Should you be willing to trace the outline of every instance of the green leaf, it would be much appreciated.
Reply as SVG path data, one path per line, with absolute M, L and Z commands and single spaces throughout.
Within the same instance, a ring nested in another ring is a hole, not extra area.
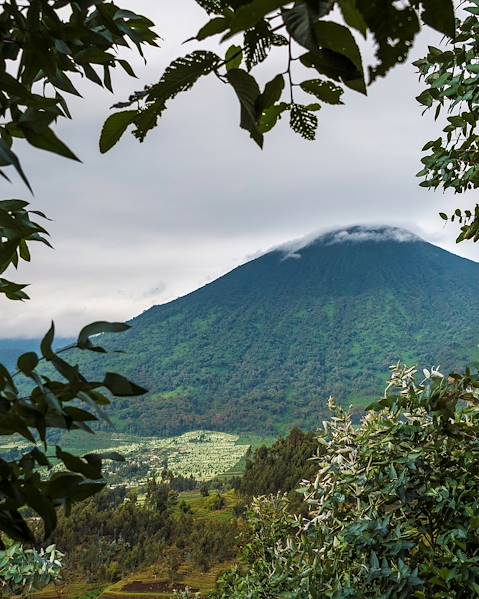
M 0 278 L 0 294 L 4 294 L 7 298 L 11 300 L 18 301 L 28 300 L 29 296 L 22 290 L 28 285 L 24 284 L 19 284 L 11 282 L 3 278 Z
M 126 397 L 142 395 L 148 392 L 147 390 L 133 383 L 121 375 L 113 373 L 107 373 L 102 384 L 114 395 L 120 397 Z
M 32 191 L 30 184 L 25 174 L 17 157 L 7 145 L 2 138 L 0 141 L 0 160 L 3 165 L 13 165 L 24 182 L 27 186 L 30 191 Z
M 328 49 L 322 49 L 314 53 L 310 52 L 299 57 L 303 65 L 309 68 L 314 67 L 321 74 L 334 80 L 341 81 L 350 88 L 361 93 L 366 94 L 367 92 L 365 83 L 363 73 L 357 70 L 357 69 L 348 58 L 342 55 Z
M 22 355 L 18 358 L 17 364 L 18 370 L 19 370 L 28 376 L 35 369 L 39 362 L 37 354 L 34 352 L 29 352 Z
M 27 141 L 33 146 L 62 156 L 76 161 L 80 161 L 77 157 L 56 135 L 49 127 L 41 128 L 36 128 L 34 129 L 26 126 L 22 126 L 22 131 L 24 134 Z
M 345 90 L 331 82 L 318 79 L 304 81 L 300 85 L 302 90 L 307 93 L 314 95 L 318 99 L 330 104 L 339 105 L 344 103 L 340 100 Z
M 322 48 L 326 48 L 344 56 L 349 59 L 360 73 L 363 73 L 362 61 L 360 52 L 356 42 L 353 36 L 348 28 L 344 26 L 331 21 L 319 21 L 314 27 L 315 33 L 319 44 Z
M 105 122 L 102 129 L 99 144 L 101 154 L 108 152 L 120 139 L 125 132 L 129 125 L 133 123 L 138 113 L 138 110 L 130 110 L 116 113 L 110 116 Z
M 196 37 L 197 40 L 200 41 L 205 39 L 211 36 L 221 33 L 226 30 L 229 26 L 229 20 L 224 17 L 215 17 L 200 29 Z
M 235 45 L 231 45 L 228 49 L 225 56 L 225 64 L 227 71 L 234 69 L 239 68 L 242 62 L 243 58 L 243 52 L 241 46 Z
M 258 126 L 258 116 L 256 108 L 260 93 L 259 87 L 255 79 L 248 73 L 241 69 L 232 69 L 227 74 L 228 81 L 235 91 L 241 106 L 241 113 L 240 126 L 249 132 L 254 141 L 261 147 L 263 146 L 263 135 Z
M 244 31 L 253 27 L 267 15 L 272 12 L 280 8 L 285 4 L 285 0 L 254 0 L 246 4 L 245 4 L 236 10 L 231 21 L 229 32 L 223 37 L 223 41 L 237 33 Z
M 129 76 L 133 78 L 137 78 L 136 74 L 131 66 L 128 61 L 121 59 L 117 61 L 120 65 Z
M 63 471 L 54 473 L 49 480 L 45 483 L 46 491 L 51 498 L 58 499 L 63 499 L 67 497 L 72 497 L 75 489 L 84 479 L 81 475 Z
M 318 49 L 318 43 L 316 37 L 314 26 L 318 19 L 318 11 L 309 4 L 305 3 L 299 3 L 288 9 L 283 9 L 282 14 L 283 21 L 289 34 L 298 44 L 313 52 Z
M 56 355 L 52 349 L 52 344 L 54 339 L 55 329 L 54 323 L 52 321 L 50 328 L 43 338 L 41 342 L 40 348 L 42 354 L 46 360 L 50 361 L 56 357 Z
M 278 74 L 270 81 L 266 84 L 264 90 L 261 94 L 258 99 L 257 106 L 257 111 L 262 112 L 266 109 L 277 103 L 280 99 L 282 95 L 284 88 L 285 83 L 284 78 L 282 74 Z
M 101 471 L 101 461 L 93 460 L 95 461 L 89 461 L 64 451 L 58 446 L 56 448 L 56 455 L 58 459 L 62 460 L 66 468 L 71 471 L 79 473 L 90 479 L 97 480 L 101 479 L 102 476 Z
M 452 39 L 454 39 L 456 31 L 455 18 L 455 12 L 453 0 L 421 0 L 421 3 L 424 9 L 421 16 L 424 23 L 429 26 Z
M 95 347 L 91 342 L 90 337 L 96 335 L 107 333 L 113 333 L 122 332 L 130 329 L 130 325 L 123 323 L 101 321 L 93 323 L 86 326 L 81 330 L 77 342 L 78 349 L 86 349 L 99 352 L 104 353 L 103 349 L 99 347 Z
M 348 26 L 355 29 L 360 32 L 366 40 L 368 28 L 366 23 L 361 12 L 357 9 L 355 0 L 339 0 L 340 7 L 344 20 Z
M 57 524 L 57 515 L 52 501 L 47 497 L 37 488 L 32 483 L 28 483 L 23 486 L 22 491 L 27 500 L 27 504 L 42 518 L 45 527 L 44 534 L 45 539 L 48 539 L 55 529 Z
M 117 452 L 113 451 L 109 451 L 107 452 L 92 453 L 84 456 L 84 458 L 92 462 L 96 461 L 109 460 L 120 462 L 125 462 L 125 457 L 121 454 Z
M 290 109 L 290 105 L 285 102 L 271 106 L 265 110 L 263 112 L 260 118 L 259 127 L 262 133 L 266 133 L 272 130 L 281 116 L 284 112 Z

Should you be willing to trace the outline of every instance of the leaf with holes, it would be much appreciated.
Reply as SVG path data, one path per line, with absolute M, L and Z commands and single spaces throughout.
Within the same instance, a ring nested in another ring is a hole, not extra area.
M 165 101 L 174 97 L 178 94 L 190 90 L 200 77 L 210 73 L 220 61 L 219 56 L 213 52 L 205 51 L 196 51 L 186 56 L 176 59 L 167 67 L 163 75 L 158 83 L 151 87 L 147 97 L 148 101 L 159 100 Z
M 318 79 L 304 81 L 300 85 L 303 91 L 312 95 L 313 95 L 320 100 L 327 103 L 336 105 L 343 104 L 341 98 L 344 92 L 343 88 L 331 82 Z
M 306 140 L 313 141 L 315 138 L 318 125 L 318 117 L 306 106 L 296 104 L 292 104 L 290 112 L 290 125 L 291 129 L 300 135 Z
M 248 71 L 258 64 L 264 61 L 267 57 L 272 44 L 272 36 L 270 28 L 268 24 L 263 22 L 254 28 L 247 31 L 244 37 L 244 49 L 246 66 Z

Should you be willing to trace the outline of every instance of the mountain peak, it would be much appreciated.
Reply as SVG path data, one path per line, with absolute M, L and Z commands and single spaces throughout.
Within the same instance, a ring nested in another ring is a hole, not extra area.
M 408 230 L 400 227 L 388 225 L 354 225 L 346 227 L 334 229 L 321 233 L 316 233 L 281 245 L 277 249 L 285 253 L 285 258 L 300 258 L 299 251 L 311 246 L 327 246 L 344 243 L 385 242 L 396 242 L 400 243 L 411 242 L 425 242 L 422 238 Z
M 479 264 L 454 255 L 398 227 L 361 225 L 331 231 L 264 254 L 240 266 L 211 283 L 180 299 L 148 310 L 134 320 L 129 332 L 103 340 L 112 352 L 103 358 L 106 370 L 119 371 L 151 391 L 149 396 L 116 403 L 115 422 L 122 422 L 123 432 L 168 436 L 191 430 L 278 432 L 294 426 L 315 428 L 326 414 L 326 397 L 334 395 L 359 409 L 381 395 L 388 366 L 400 360 L 409 365 L 442 364 L 446 371 L 452 371 L 476 358 L 479 330 L 477 319 L 479 288 Z M 297 247 L 297 259 L 283 259 Z M 91 358 L 92 370 L 96 368 L 97 358 Z

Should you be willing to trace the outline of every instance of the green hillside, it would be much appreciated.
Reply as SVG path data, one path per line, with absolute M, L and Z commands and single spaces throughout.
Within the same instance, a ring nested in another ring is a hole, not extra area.
M 324 416 L 327 397 L 333 393 L 343 402 L 362 406 L 382 390 L 389 365 L 398 360 L 428 366 L 439 363 L 443 369 L 459 368 L 475 360 L 479 334 L 479 264 L 457 256 L 399 230 L 385 227 L 372 230 L 357 227 L 323 236 L 299 251 L 275 250 L 249 262 L 199 290 L 167 304 L 151 308 L 131 321 L 132 329 L 125 334 L 102 340 L 104 345 L 127 352 L 94 358 L 92 370 L 99 359 L 104 367 L 123 373 L 152 391 L 141 399 L 115 400 L 113 420 L 120 431 L 136 434 L 169 435 L 191 430 L 254 431 L 262 434 L 281 432 L 296 426 L 311 430 Z

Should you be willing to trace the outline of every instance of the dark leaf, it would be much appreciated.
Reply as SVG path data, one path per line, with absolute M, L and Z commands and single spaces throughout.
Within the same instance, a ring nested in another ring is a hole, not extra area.
M 259 96 L 258 101 L 257 110 L 261 112 L 279 101 L 282 95 L 284 88 L 284 79 L 283 75 L 279 74 L 274 77 L 271 81 L 266 84 L 263 93 Z
M 112 114 L 105 122 L 103 126 L 99 142 L 100 152 L 105 153 L 109 151 L 120 139 L 126 130 L 134 121 L 138 113 L 138 110 L 131 110 Z
M 142 395 L 148 392 L 147 390 L 133 383 L 121 375 L 113 373 L 107 373 L 102 384 L 114 395 L 120 397 L 126 397 Z
M 258 116 L 256 112 L 256 108 L 260 92 L 259 87 L 255 79 L 248 73 L 241 69 L 232 69 L 227 74 L 228 81 L 235 91 L 241 106 L 241 113 L 240 126 L 249 132 L 251 136 L 261 148 L 263 144 L 263 136 L 258 125 Z
M 342 88 L 329 81 L 320 80 L 319 78 L 314 80 L 308 80 L 301 83 L 301 87 L 305 92 L 313 95 L 320 100 L 330 104 L 343 104 L 341 97 L 344 92 Z
M 96 347 L 92 344 L 90 337 L 105 333 L 113 333 L 122 332 L 130 329 L 130 325 L 123 323 L 118 323 L 102 321 L 97 321 L 99 322 L 92 323 L 84 327 L 81 331 L 77 341 L 77 345 L 79 349 L 86 349 L 94 351 L 102 351 L 102 348 Z
M 28 376 L 35 369 L 38 364 L 38 357 L 36 353 L 32 352 L 29 352 L 22 355 L 18 358 L 17 365 L 18 369 L 22 372 Z
M 1 138 L 0 141 L 0 160 L 3 165 L 13 165 L 24 182 L 27 186 L 30 191 L 32 191 L 29 181 L 28 181 L 17 157 L 5 143 Z
M 453 0 L 421 0 L 421 3 L 424 9 L 421 16 L 424 23 L 428 25 L 452 39 L 454 39 L 456 31 L 455 18 L 455 12 Z

